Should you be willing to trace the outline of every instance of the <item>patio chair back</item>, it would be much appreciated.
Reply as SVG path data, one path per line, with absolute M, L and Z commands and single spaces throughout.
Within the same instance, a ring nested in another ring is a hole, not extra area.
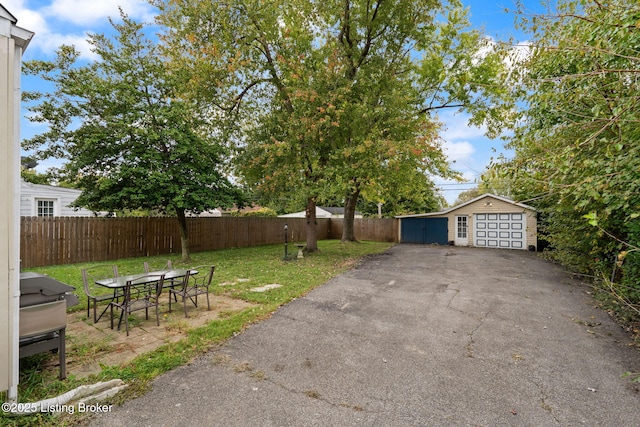
M 215 270 L 215 266 L 200 266 L 189 269 L 182 283 L 182 286 L 169 289 L 170 294 L 169 301 L 169 312 L 171 312 L 171 308 L 172 300 L 171 295 L 174 295 L 176 301 L 178 296 L 182 298 L 185 315 L 185 317 L 189 317 L 187 310 L 187 300 L 190 300 L 197 309 L 198 305 L 198 295 L 206 295 L 207 301 L 207 309 L 210 310 L 209 288 L 211 284 Z M 192 270 L 198 273 L 199 275 L 191 274 Z
M 121 312 L 118 328 L 119 329 L 121 325 L 123 316 L 125 321 L 127 337 L 129 334 L 129 314 L 135 311 L 145 310 L 145 319 L 149 319 L 148 312 L 150 308 L 155 308 L 156 323 L 159 327 L 159 301 L 163 288 L 164 274 L 156 275 L 158 274 L 145 274 L 126 281 L 124 289 L 124 297 L 122 302 L 114 301 L 110 302 L 111 314 L 111 327 L 113 330 L 113 310 L 118 308 Z
M 169 270 L 173 269 L 172 261 L 171 260 L 167 260 L 167 261 L 163 268 L 159 270 Z M 156 269 L 152 270 L 150 265 L 146 260 L 143 264 L 145 273 L 148 273 L 155 270 Z
M 104 314 L 109 307 L 108 303 L 98 317 L 97 312 L 97 306 L 99 302 L 108 301 L 110 302 L 122 296 L 121 291 L 115 289 L 112 293 L 104 294 L 97 293 L 96 289 L 95 281 L 101 279 L 109 278 L 109 273 L 106 272 L 104 267 L 98 266 L 81 270 L 84 290 L 87 297 L 87 318 L 90 317 L 91 308 L 93 304 L 93 311 L 94 323 L 96 323 Z M 118 277 L 118 270 L 116 264 L 111 267 L 111 277 Z
M 174 288 L 181 285 L 181 279 L 170 278 L 172 279 L 165 279 L 163 287 L 167 288 Z M 148 273 L 152 271 L 158 271 L 158 270 L 153 267 L 151 267 L 149 263 L 145 261 L 143 264 L 145 273 Z M 172 260 L 167 260 L 166 264 L 159 271 L 168 271 L 173 269 Z

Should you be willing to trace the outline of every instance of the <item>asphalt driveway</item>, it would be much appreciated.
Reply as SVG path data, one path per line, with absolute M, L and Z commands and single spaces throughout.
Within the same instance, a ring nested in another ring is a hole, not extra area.
M 603 312 L 594 307 L 587 287 L 568 277 L 561 269 L 529 252 L 419 245 L 397 245 L 384 254 L 375 257 L 282 308 L 268 320 L 254 326 L 187 366 L 181 367 L 155 380 L 152 392 L 92 420 L 95 426 L 361 426 L 623 426 L 640 425 L 640 394 L 638 385 L 620 376 L 626 371 L 640 372 L 640 352 L 629 345 L 630 337 Z

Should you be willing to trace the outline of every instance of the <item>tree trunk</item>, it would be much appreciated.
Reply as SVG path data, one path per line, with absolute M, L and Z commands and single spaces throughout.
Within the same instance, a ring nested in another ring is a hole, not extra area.
M 359 195 L 359 190 L 355 190 L 352 194 L 347 195 L 345 201 L 344 212 L 343 229 L 341 241 L 344 242 L 349 241 L 353 242 L 357 241 L 355 237 L 355 231 L 354 226 L 355 214 L 356 206 Z
M 307 253 L 318 252 L 317 239 L 317 230 L 316 211 L 316 207 L 315 198 L 311 197 L 307 198 L 306 217 L 307 222 L 306 229 L 306 246 L 305 250 Z
M 177 218 L 179 223 L 180 234 L 181 242 L 181 251 L 182 255 L 181 260 L 183 262 L 190 262 L 190 253 L 188 232 L 185 211 L 184 209 L 176 209 Z

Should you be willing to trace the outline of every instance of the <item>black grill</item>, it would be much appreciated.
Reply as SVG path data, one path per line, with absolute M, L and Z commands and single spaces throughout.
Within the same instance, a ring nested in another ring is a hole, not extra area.
M 72 293 L 75 288 L 44 275 L 30 272 L 20 274 L 20 321 L 19 325 L 20 345 L 19 356 L 21 358 L 48 351 L 57 351 L 59 356 L 61 379 L 66 377 L 65 335 L 66 325 L 66 308 L 78 304 L 78 298 Z

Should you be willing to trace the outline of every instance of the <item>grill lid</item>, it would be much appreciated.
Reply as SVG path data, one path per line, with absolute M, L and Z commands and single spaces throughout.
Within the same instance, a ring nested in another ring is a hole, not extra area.
M 20 307 L 30 306 L 58 300 L 65 299 L 68 307 L 78 304 L 78 300 L 76 296 L 70 293 L 75 290 L 75 288 L 45 275 L 33 272 L 20 273 L 20 289 L 21 293 L 20 302 Z

